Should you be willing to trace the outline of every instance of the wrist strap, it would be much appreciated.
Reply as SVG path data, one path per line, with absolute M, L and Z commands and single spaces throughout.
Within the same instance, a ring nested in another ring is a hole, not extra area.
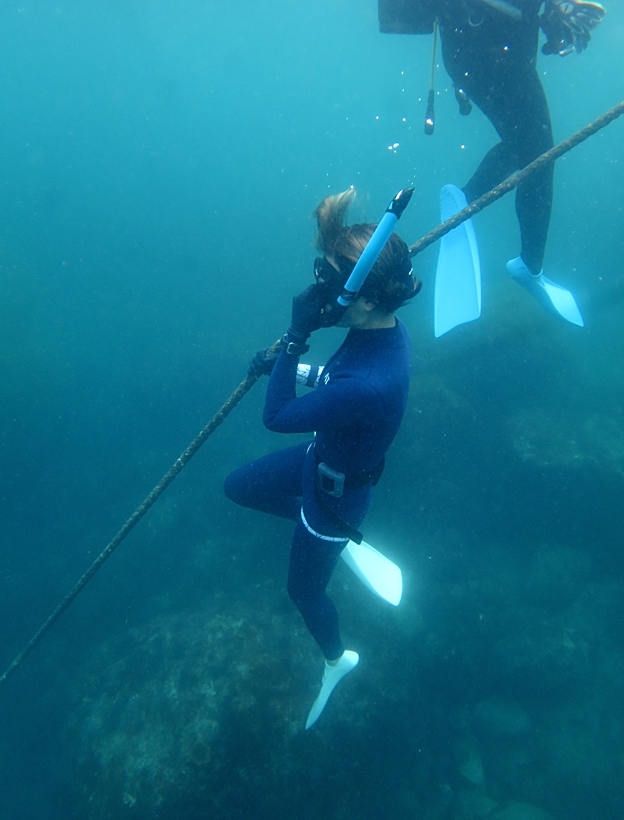
M 282 337 L 280 344 L 280 348 L 290 355 L 300 356 L 307 352 L 310 348 L 307 344 L 300 342 L 292 341 L 289 332 Z

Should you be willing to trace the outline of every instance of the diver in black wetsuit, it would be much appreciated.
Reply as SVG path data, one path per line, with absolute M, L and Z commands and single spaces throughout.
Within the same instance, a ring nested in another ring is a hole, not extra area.
M 538 15 L 542 0 L 514 0 L 514 6 L 522 10 L 520 20 L 484 2 L 468 2 L 464 0 L 443 0 L 439 21 L 444 64 L 453 82 L 460 105 L 467 106 L 466 97 L 473 101 L 490 120 L 501 139 L 487 154 L 463 190 L 469 204 L 553 146 L 553 137 L 547 101 L 536 67 L 540 20 Z M 521 236 L 521 257 L 531 273 L 539 274 L 542 268 L 552 204 L 554 166 L 550 163 L 519 186 L 516 195 L 516 207 Z
M 564 56 L 574 50 L 579 52 L 587 46 L 593 29 L 605 13 L 601 5 L 577 0 L 547 0 L 544 15 L 539 14 L 544 0 L 439 0 L 438 15 L 444 64 L 453 82 L 461 113 L 469 113 L 471 99 L 490 120 L 501 139 L 486 155 L 473 176 L 462 189 L 467 205 L 554 146 L 547 100 L 536 67 L 540 26 L 546 31 L 548 42 L 541 51 Z M 583 327 L 583 320 L 571 292 L 544 277 L 542 268 L 552 208 L 554 166 L 552 162 L 532 174 L 518 186 L 516 194 L 516 211 L 520 228 L 521 254 L 508 262 L 506 268 L 511 277 L 531 293 L 550 314 Z
M 414 34 L 433 32 L 435 19 L 439 24 L 444 64 L 452 80 L 461 114 L 469 114 L 472 100 L 490 120 L 502 140 L 488 152 L 470 181 L 461 189 L 449 185 L 442 188 L 442 219 L 449 217 L 554 146 L 547 100 L 536 69 L 540 26 L 548 38 L 541 52 L 563 56 L 587 48 L 593 30 L 605 14 L 602 5 L 584 0 L 378 0 L 381 32 Z M 552 207 L 554 166 L 550 164 L 529 176 L 516 190 L 516 208 L 521 234 L 521 255 L 507 263 L 507 272 L 553 315 L 580 326 L 584 324 L 572 293 L 544 277 L 542 269 Z M 442 243 L 436 279 L 436 337 L 461 323 L 479 317 L 481 306 L 480 272 L 475 239 L 467 236 L 473 229 L 467 225 L 453 230 L 449 244 Z

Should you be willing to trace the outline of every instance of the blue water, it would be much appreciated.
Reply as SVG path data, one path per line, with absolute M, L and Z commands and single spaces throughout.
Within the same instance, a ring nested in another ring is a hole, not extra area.
M 1 425 L 0 666 L 8 664 L 130 514 L 243 377 L 250 357 L 285 331 L 291 296 L 311 280 L 313 226 L 309 216 L 321 197 L 355 184 L 361 194 L 354 218 L 376 221 L 397 189 L 414 183 L 416 194 L 399 227 L 410 243 L 436 225 L 438 188 L 447 181 L 464 184 L 495 137 L 480 112 L 460 118 L 444 69 L 439 68 L 436 135 L 422 134 L 432 38 L 379 35 L 374 1 L 229 3 L 155 0 L 41 3 L 25 1 L 0 8 L 0 369 Z M 624 210 L 623 124 L 618 121 L 559 162 L 546 269 L 575 292 L 587 325 L 583 331 L 556 323 L 507 280 L 503 263 L 518 252 L 517 226 L 510 197 L 475 218 L 483 265 L 483 317 L 439 340 L 432 339 L 434 248 L 415 262 L 425 286 L 416 303 L 401 313 L 414 339 L 415 369 L 410 408 L 367 523 L 369 540 L 386 546 L 406 573 L 406 601 L 391 615 L 357 590 L 339 602 L 349 637 L 380 668 L 362 668 L 356 704 L 344 699 L 337 727 L 328 712 L 324 740 L 301 738 L 267 769 L 258 768 L 275 739 L 259 742 L 245 769 L 233 741 L 205 766 L 221 758 L 219 817 L 442 817 L 558 818 L 621 817 L 624 804 L 621 741 L 624 737 L 622 495 L 624 484 L 622 215 Z M 164 815 L 126 794 L 102 762 L 101 750 L 117 736 L 132 744 L 99 702 L 88 664 L 99 658 L 109 692 L 126 679 L 151 630 L 181 634 L 177 619 L 207 606 L 272 628 L 255 607 L 277 607 L 283 631 L 300 629 L 297 613 L 282 599 L 289 528 L 231 508 L 220 492 L 224 476 L 237 465 L 284 443 L 261 428 L 259 385 L 199 454 L 0 693 L 0 816 L 13 820 L 103 817 L 194 818 L 207 812 L 200 792 L 181 788 Z M 613 2 L 587 53 L 539 60 L 558 141 L 620 102 L 624 12 Z M 319 362 L 341 336 L 333 329 L 314 342 Z M 311 640 L 305 649 L 313 686 L 321 666 Z M 254 777 L 262 779 L 265 809 L 257 805 Z M 139 692 L 153 673 L 143 667 L 134 684 Z M 88 721 L 98 708 L 105 720 L 97 733 Z M 262 682 L 250 683 L 262 712 Z M 286 759 L 293 765 L 289 781 L 279 780 Z M 259 605 L 254 589 L 272 590 Z M 338 589 L 353 583 L 341 574 Z

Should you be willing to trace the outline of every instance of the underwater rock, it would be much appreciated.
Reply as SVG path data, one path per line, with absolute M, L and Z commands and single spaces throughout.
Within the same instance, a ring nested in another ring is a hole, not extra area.
M 554 820 L 551 816 L 538 807 L 531 804 L 518 802 L 519 803 L 513 803 L 503 810 L 492 815 L 491 820 Z
M 491 699 L 477 704 L 473 711 L 473 722 L 476 728 L 484 734 L 496 737 L 513 737 L 526 734 L 530 731 L 530 721 L 526 711 L 517 704 L 499 699 Z
M 591 556 L 586 552 L 568 547 L 543 545 L 537 549 L 531 560 L 526 577 L 523 598 L 553 613 L 565 608 L 572 604 L 586 586 L 592 570 Z
M 96 649 L 80 676 L 75 693 L 76 707 L 68 733 L 74 756 L 75 802 L 82 820 L 117 820 L 126 816 L 144 820 L 180 817 L 189 820 L 211 817 L 250 817 L 288 816 L 296 805 L 298 818 L 349 817 L 355 803 L 374 805 L 381 797 L 374 778 L 385 766 L 394 773 L 403 767 L 426 803 L 427 795 L 418 784 L 426 784 L 431 770 L 424 753 L 425 704 L 414 694 L 413 671 L 407 666 L 397 669 L 392 650 L 384 652 L 384 630 L 375 630 L 383 604 L 361 589 L 371 609 L 358 612 L 359 625 L 367 630 L 367 644 L 358 671 L 336 689 L 321 719 L 311 731 L 304 731 L 305 718 L 317 695 L 322 675 L 322 657 L 287 597 L 266 584 L 215 600 L 200 611 L 181 612 L 172 608 Z M 405 734 L 400 748 L 395 741 L 401 730 Z
M 238 783 L 261 778 L 263 772 L 278 768 L 285 777 L 293 760 L 288 749 L 302 731 L 306 712 L 314 699 L 322 668 L 303 628 L 294 619 L 287 629 L 276 615 L 260 611 L 247 618 L 233 611 L 161 615 L 142 627 L 131 630 L 126 639 L 106 643 L 93 656 L 82 679 L 82 704 L 72 726 L 79 745 L 77 764 L 87 818 L 117 817 L 122 809 L 132 807 L 135 816 L 157 817 L 159 810 L 171 811 L 180 800 L 214 809 L 223 798 L 224 772 L 228 771 L 228 791 Z M 339 689 L 334 696 L 338 706 L 342 693 Z
M 518 626 L 516 633 L 496 642 L 494 652 L 500 677 L 512 691 L 527 697 L 569 689 L 587 681 L 591 668 L 587 654 L 579 649 L 570 637 L 572 628 L 566 618 L 548 618 L 540 617 L 542 611 L 526 607 L 519 611 Z M 524 615 L 524 623 L 520 622 Z
M 497 807 L 496 801 L 480 791 L 472 790 L 463 790 L 458 794 L 456 815 L 454 820 L 482 820 L 485 818 L 490 817 Z
M 569 421 L 567 416 L 562 425 L 561 420 L 555 421 L 546 410 L 534 409 L 515 414 L 509 421 L 508 425 L 510 430 L 512 446 L 522 461 L 535 463 L 539 466 L 567 466 L 579 461 L 582 457 L 574 430 L 568 429 Z
M 516 413 L 508 422 L 512 445 L 521 460 L 542 467 L 577 467 L 587 463 L 597 465 L 609 472 L 624 474 L 624 430 L 611 415 L 593 414 L 582 419 L 569 412 L 555 416 L 546 409 L 534 408 Z
M 465 779 L 474 785 L 480 787 L 485 784 L 485 774 L 482 761 L 477 749 L 473 747 L 465 751 L 459 764 L 459 772 Z

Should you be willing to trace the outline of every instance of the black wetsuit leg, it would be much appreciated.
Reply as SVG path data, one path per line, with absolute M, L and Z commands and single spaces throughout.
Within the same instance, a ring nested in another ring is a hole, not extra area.
M 467 199 L 471 202 L 553 146 L 553 137 L 548 106 L 544 91 L 534 66 L 528 65 L 514 72 L 475 72 L 464 86 L 470 97 L 492 123 L 501 138 L 501 142 L 490 150 L 464 189 Z M 518 187 L 516 195 L 516 208 L 521 234 L 521 256 L 531 271 L 536 273 L 541 270 L 544 256 L 552 206 L 554 165 L 550 164 L 532 175 Z

